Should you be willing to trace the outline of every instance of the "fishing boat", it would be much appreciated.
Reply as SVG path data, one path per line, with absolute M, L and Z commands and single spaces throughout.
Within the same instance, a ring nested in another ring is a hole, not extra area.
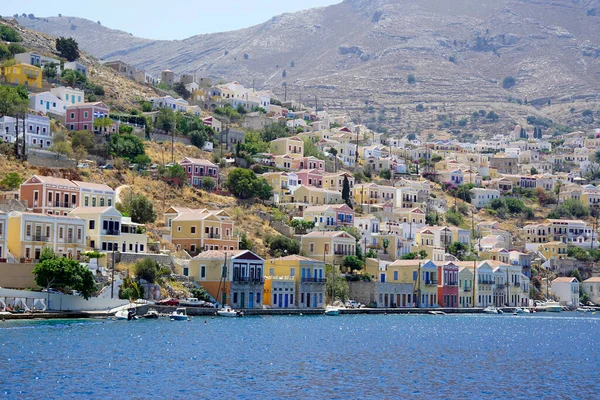
M 446 313 L 442 311 L 429 311 L 429 314 L 432 315 L 441 316 L 446 315 Z
M 241 317 L 245 314 L 241 311 L 235 310 L 231 308 L 232 307 L 226 305 L 224 307 L 217 311 L 217 315 L 225 317 Z
M 340 308 L 336 306 L 331 305 L 327 305 L 329 306 L 326 306 L 324 314 L 330 316 L 336 316 L 340 314 Z
M 178 308 L 169 315 L 170 320 L 175 321 L 185 321 L 189 320 L 186 309 L 187 308 L 181 307 L 179 308 Z
M 146 319 L 157 319 L 159 318 L 159 314 L 155 309 L 151 309 L 147 311 L 142 317 Z

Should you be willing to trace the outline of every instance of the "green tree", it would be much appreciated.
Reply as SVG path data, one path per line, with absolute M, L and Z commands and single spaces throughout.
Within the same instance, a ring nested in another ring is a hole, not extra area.
M 42 73 L 44 78 L 49 79 L 53 79 L 57 77 L 57 67 L 55 63 L 49 63 L 44 65 Z
M 139 104 L 141 104 L 142 112 L 150 112 L 153 110 L 153 106 L 151 102 L 147 101 L 144 101 Z
M 79 51 L 77 42 L 72 38 L 68 38 L 60 37 L 56 39 L 56 49 L 62 57 L 66 58 L 69 61 L 76 61 L 79 57 Z
M 392 176 L 391 170 L 386 168 L 387 169 L 382 169 L 379 174 L 380 178 L 388 180 L 390 180 Z
M 158 263 L 150 258 L 145 258 L 137 261 L 134 265 L 134 271 L 136 276 L 138 280 L 142 279 L 149 283 L 154 283 L 159 269 Z
M 0 25 L 0 39 L 4 41 L 11 42 L 18 42 L 22 41 L 20 36 L 16 30 L 8 26 L 4 25 Z
M 181 82 L 176 82 L 173 86 L 173 90 L 181 97 L 184 99 L 188 99 L 191 95 L 190 91 L 186 88 L 185 84 Z
M 420 259 L 426 259 L 428 256 L 427 251 L 423 250 L 418 251 L 420 252 L 414 252 L 406 253 L 406 254 L 402 256 L 402 259 L 410 260 L 419 258 Z
M 266 142 L 269 142 L 278 138 L 287 136 L 288 132 L 286 126 L 278 123 L 274 123 L 264 127 L 261 132 L 262 139 Z
M 134 157 L 133 162 L 134 163 L 138 165 L 138 167 L 142 169 L 148 166 L 153 162 L 150 158 L 150 157 L 145 154 L 141 154 Z
M 453 225 L 458 226 L 462 223 L 462 217 L 459 213 L 452 209 L 449 209 L 446 213 L 446 222 Z
M 569 247 L 568 246 L 567 253 L 568 257 L 574 258 L 579 261 L 585 262 L 590 260 L 590 257 L 588 253 L 583 249 L 579 247 L 573 246 Z
M 431 158 L 431 161 L 434 163 L 438 162 L 442 160 L 442 156 L 438 154 L 434 154 Z
M 308 221 L 301 219 L 293 219 L 290 224 L 291 227 L 294 228 L 296 234 L 306 234 L 307 230 L 313 229 L 315 226 L 315 222 L 313 221 Z
M 80 86 L 86 83 L 87 79 L 80 71 L 69 69 L 64 69 L 61 75 L 61 79 L 64 84 L 69 86 L 74 87 Z
M 58 160 L 61 156 L 65 156 L 69 157 L 72 153 L 72 149 L 71 145 L 66 136 L 62 131 L 59 131 L 54 134 L 53 139 L 53 143 L 49 150 L 55 153 Z
M 362 270 L 363 268 L 363 261 L 358 257 L 354 255 L 351 255 L 344 257 L 342 264 L 346 269 L 346 271 Z
M 96 141 L 94 134 L 87 130 L 81 130 L 79 131 L 75 131 L 71 133 L 71 143 L 73 148 L 77 148 L 82 146 L 89 151 L 95 148 Z
M 326 296 L 328 304 L 333 304 L 337 300 L 345 301 L 348 297 L 349 291 L 349 287 L 347 282 L 338 269 L 331 265 L 326 265 L 326 274 L 327 278 L 326 289 Z
M 85 299 L 90 298 L 92 294 L 96 291 L 96 287 L 93 274 L 88 268 L 81 265 L 75 260 L 62 257 L 46 258 L 37 264 L 33 271 L 36 284 L 41 287 L 48 288 L 52 287 L 65 290 L 64 289 L 68 288 L 79 291 Z
M 21 114 L 26 113 L 29 105 L 29 99 L 27 95 L 24 98 L 23 96 L 18 88 L 9 86 L 1 85 L 0 88 L 0 116 L 12 116 L 17 114 Z
M 101 117 L 103 118 L 98 118 L 94 119 L 93 124 L 94 128 L 98 129 L 100 131 L 108 132 L 106 131 L 113 126 L 114 122 L 113 120 L 107 117 Z
M 414 84 L 416 83 L 416 79 L 414 75 L 415 74 L 410 74 L 407 76 L 407 80 L 408 84 Z
M 42 250 L 39 258 L 39 262 L 43 262 L 43 261 L 57 258 L 57 257 L 55 253 L 51 247 L 44 247 Z
M 447 247 L 448 252 L 456 257 L 460 260 L 462 260 L 468 250 L 468 246 L 460 242 L 454 242 Z
M 270 235 L 265 238 L 265 242 L 268 246 L 270 255 L 274 257 L 279 257 L 288 255 L 299 254 L 300 250 L 300 244 L 297 240 L 291 239 L 285 236 L 281 235 Z
M 583 205 L 581 202 L 574 199 L 570 199 L 556 206 L 553 210 L 548 216 L 548 218 L 555 219 L 565 218 L 574 219 L 579 219 L 588 217 L 590 213 L 589 207 Z
M 264 178 L 258 178 L 255 173 L 251 170 L 240 168 L 234 168 L 229 173 L 225 185 L 235 197 L 242 199 L 247 199 L 253 197 L 258 197 L 264 200 L 267 196 L 272 196 L 272 189 L 268 184 Z
M 571 277 L 575 277 L 578 281 L 579 283 L 583 282 L 583 280 L 580 272 L 578 268 L 573 269 L 570 274 Z
M 147 197 L 141 194 L 139 194 L 132 197 L 126 209 L 131 218 L 133 222 L 141 224 L 146 224 L 151 223 L 155 221 L 157 216 L 152 203 Z
M 183 166 L 177 164 L 169 166 L 159 166 L 158 171 L 159 176 L 164 180 L 169 182 L 177 187 L 181 187 L 188 183 L 188 176 Z
M 241 232 L 240 235 L 240 242 L 239 246 L 240 250 L 252 250 L 254 246 L 252 241 L 248 238 L 245 232 Z
M 350 207 L 352 207 L 351 197 L 350 192 L 350 186 L 349 181 L 347 176 L 344 176 L 342 191 L 342 198 L 346 204 Z
M 384 238 L 382 241 L 382 246 L 384 250 L 384 254 L 388 254 L 388 250 L 387 250 L 389 246 L 390 242 L 388 238 Z
M 137 156 L 145 154 L 144 144 L 142 140 L 136 136 L 124 134 L 125 135 L 111 135 L 110 144 L 109 150 L 111 155 L 121 157 L 126 159 L 129 161 L 133 161 Z
M 491 111 L 487 113 L 486 118 L 487 119 L 494 122 L 499 120 L 499 118 L 498 114 L 493 111 Z
M 166 107 L 162 107 L 158 110 L 156 128 L 163 130 L 168 134 L 170 132 L 174 132 L 175 128 L 175 122 L 176 120 L 174 111 L 170 108 Z
M 208 135 L 202 130 L 201 131 L 195 130 L 196 131 L 191 131 L 189 134 L 191 144 L 196 147 L 202 150 L 205 144 L 208 139 Z
M 504 78 L 502 85 L 504 89 L 509 89 L 515 86 L 516 82 L 515 78 L 511 76 L 508 76 Z
M 23 181 L 23 179 L 18 173 L 14 172 L 9 172 L 0 183 L 1 186 L 6 190 L 14 190 L 18 188 Z
M 202 188 L 207 191 L 209 192 L 213 190 L 215 188 L 216 184 L 215 180 L 210 177 L 203 177 L 202 182 Z

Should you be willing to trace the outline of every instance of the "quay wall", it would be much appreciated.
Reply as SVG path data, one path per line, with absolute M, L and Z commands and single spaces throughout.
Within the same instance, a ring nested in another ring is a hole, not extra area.
M 44 301 L 48 310 L 67 311 L 89 311 L 108 310 L 129 304 L 128 300 L 109 299 L 99 298 L 91 298 L 87 300 L 80 296 L 67 295 L 63 294 L 51 294 L 44 292 L 37 292 L 21 290 L 4 289 L 0 289 L 0 300 L 8 304 L 12 305 L 19 301 L 18 299 L 23 299 L 29 308 L 42 308 L 41 303 L 36 299 L 40 299 Z

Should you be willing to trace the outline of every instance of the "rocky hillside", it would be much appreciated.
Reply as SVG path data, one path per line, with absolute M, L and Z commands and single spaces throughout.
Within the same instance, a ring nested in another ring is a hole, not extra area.
M 278 16 L 260 25 L 237 31 L 195 36 L 182 41 L 155 41 L 137 38 L 125 32 L 109 29 L 95 22 L 65 16 L 40 19 L 19 18 L 18 22 L 24 26 L 55 35 L 73 36 L 85 50 L 100 58 L 121 59 L 155 73 L 168 68 L 180 73 L 194 71 L 218 78 L 241 79 L 244 83 L 267 87 L 279 87 L 286 81 L 290 93 L 316 94 L 324 98 L 342 100 L 349 105 L 367 99 L 383 102 L 430 101 L 496 101 L 510 96 L 532 100 L 536 99 L 595 96 L 600 86 L 600 1 L 596 0 L 410 0 L 347 0 L 337 5 Z M 508 90 L 501 86 L 506 76 L 515 77 L 516 85 Z M 415 84 L 407 83 L 409 73 L 417 79 Z
M 136 102 L 139 99 L 144 99 L 148 97 L 157 95 L 155 91 L 151 86 L 138 83 L 134 81 L 119 75 L 112 69 L 102 66 L 94 56 L 82 51 L 80 55 L 80 62 L 84 63 L 88 68 L 88 78 L 95 84 L 102 86 L 105 90 L 105 96 L 98 96 L 98 100 L 104 101 L 112 108 L 123 111 L 127 111 L 134 107 L 138 106 Z M 0 21 L 0 24 L 8 24 L 17 30 L 22 39 L 22 45 L 26 48 L 47 56 L 58 57 L 55 46 L 55 41 L 56 37 L 20 26 L 16 25 L 13 21 L 9 20 L 7 21 Z

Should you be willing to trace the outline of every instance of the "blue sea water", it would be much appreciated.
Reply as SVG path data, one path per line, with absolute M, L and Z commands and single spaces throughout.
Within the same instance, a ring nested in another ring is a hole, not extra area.
M 562 313 L 512 316 L 466 315 L 449 316 L 398 315 L 286 316 L 249 317 L 237 319 L 197 317 L 188 322 L 161 320 L 117 321 L 95 320 L 45 321 L 0 321 L 0 397 L 9 398 L 173 399 L 222 398 L 298 398 L 307 399 L 346 398 L 549 399 L 598 399 L 600 395 L 598 372 L 600 365 L 599 343 L 600 315 Z

